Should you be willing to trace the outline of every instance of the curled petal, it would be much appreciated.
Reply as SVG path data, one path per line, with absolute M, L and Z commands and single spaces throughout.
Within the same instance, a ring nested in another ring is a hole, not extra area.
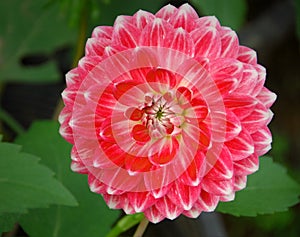
M 101 39 L 103 38 L 110 39 L 112 38 L 113 28 L 112 26 L 98 26 L 93 30 L 92 35 L 93 38 L 97 38 Z
M 248 157 L 244 159 L 240 160 L 234 162 L 234 167 L 235 175 L 248 175 L 253 173 L 257 171 L 258 170 L 259 160 L 257 155 L 255 154 L 253 154 Z
M 140 30 L 141 30 L 147 25 L 155 19 L 155 16 L 152 14 L 148 12 L 142 10 L 138 10 L 133 16 L 133 24 Z
M 216 17 L 214 16 L 205 16 L 200 18 L 195 21 L 197 27 L 202 28 L 207 27 L 211 27 L 215 28 L 219 30 L 221 28 L 220 23 Z
M 153 223 L 157 223 L 161 221 L 165 218 L 165 215 L 160 212 L 156 206 L 157 205 L 154 205 L 144 211 L 144 213 L 147 219 Z
M 154 69 L 149 71 L 146 76 L 146 79 L 148 83 L 155 91 L 159 92 L 164 93 L 168 91 L 173 88 L 177 84 L 175 75 L 171 72 L 167 70 L 158 68 L 159 69 Z
M 172 202 L 167 196 L 165 196 L 161 198 L 155 203 L 155 206 L 159 211 L 164 216 L 171 220 L 175 219 L 176 218 L 182 213 L 183 209 L 177 205 Z
M 110 45 L 111 44 L 111 40 L 109 39 L 103 38 L 105 39 L 99 39 L 91 38 L 89 39 L 88 39 L 86 44 L 85 53 L 88 56 L 102 56 L 104 53 L 104 49 Z
M 169 4 L 165 6 L 158 11 L 155 15 L 157 17 L 166 20 L 164 21 L 169 21 L 171 16 L 177 13 L 178 11 L 178 9 L 172 5 L 170 4 Z
M 206 192 L 207 191 L 202 190 L 200 194 L 199 198 L 196 202 L 194 206 L 195 208 L 200 209 L 204 211 L 209 212 L 214 211 L 219 201 L 219 197 L 210 193 Z
M 134 126 L 132 130 L 132 137 L 138 142 L 145 143 L 151 140 L 151 138 L 149 134 L 148 128 L 145 126 L 141 124 L 138 124 Z
M 246 186 L 247 180 L 247 176 L 235 176 L 234 179 L 234 190 L 237 191 L 244 189 Z
M 275 101 L 277 97 L 276 94 L 267 89 L 268 88 L 263 87 L 259 94 L 258 94 L 256 98 L 267 108 L 270 108 Z
M 215 195 L 222 196 L 231 194 L 233 190 L 233 184 L 231 179 L 227 180 L 213 180 L 209 178 L 204 178 L 201 187 L 207 192 L 211 193 Z
M 272 136 L 270 130 L 269 131 L 268 127 L 263 127 L 265 128 L 260 129 L 251 135 L 252 139 L 253 139 L 254 143 L 255 150 L 258 156 L 261 156 L 267 153 L 271 148 Z
M 127 196 L 129 200 L 130 203 L 136 212 L 142 212 L 144 211 L 153 205 L 157 200 L 148 192 L 128 192 Z

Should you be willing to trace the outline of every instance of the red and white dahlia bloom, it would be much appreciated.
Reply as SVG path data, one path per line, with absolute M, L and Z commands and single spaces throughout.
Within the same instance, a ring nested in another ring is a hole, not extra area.
M 85 57 L 80 60 L 77 68 L 71 70 L 66 77 L 67 87 L 62 94 L 65 106 L 60 115 L 60 134 L 73 145 L 71 154 L 73 171 L 87 174 L 91 191 L 101 194 L 109 207 L 123 210 L 128 214 L 143 212 L 151 222 L 156 223 L 166 218 L 173 219 L 182 214 L 191 217 L 197 217 L 203 211 L 207 212 L 215 209 L 219 201 L 229 201 L 234 199 L 235 192 L 244 188 L 246 184 L 247 176 L 257 170 L 259 162 L 258 157 L 270 150 L 271 134 L 267 126 L 273 116 L 269 108 L 277 96 L 264 87 L 265 77 L 265 68 L 258 64 L 255 51 L 244 46 L 240 46 L 236 33 L 229 28 L 221 26 L 215 17 L 199 17 L 191 6 L 185 4 L 178 8 L 171 5 L 165 6 L 154 15 L 141 10 L 130 16 L 120 16 L 116 19 L 113 27 L 107 26 L 96 27 L 86 45 Z

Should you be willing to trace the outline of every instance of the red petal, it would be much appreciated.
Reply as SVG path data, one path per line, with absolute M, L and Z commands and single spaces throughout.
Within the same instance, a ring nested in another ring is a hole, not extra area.
M 177 28 L 174 33 L 173 31 L 168 34 L 167 33 L 165 44 L 164 46 L 168 48 L 172 48 L 172 49 L 180 51 L 182 53 L 192 56 L 194 55 L 194 45 L 193 41 L 191 37 L 186 31 L 181 28 Z
M 237 191 L 244 189 L 246 186 L 247 180 L 247 176 L 235 176 L 234 179 L 234 190 Z
M 190 33 L 192 38 L 193 38 L 195 46 L 195 56 L 198 57 L 203 57 L 216 58 L 219 56 L 221 49 L 221 41 L 218 33 L 216 29 L 212 27 L 206 27 L 204 28 L 195 30 Z
M 201 191 L 201 188 L 197 186 L 192 187 L 184 184 L 180 182 L 174 182 L 167 195 L 172 202 L 176 205 L 180 207 L 180 209 L 188 210 L 191 209 L 196 200 L 198 199 Z
M 268 127 L 263 127 L 251 135 L 252 138 L 254 142 L 255 150 L 255 151 L 258 156 L 261 156 L 268 152 L 271 148 L 272 136 L 270 130 L 269 131 Z
M 227 78 L 237 78 L 239 81 L 243 74 L 243 64 L 240 62 L 234 59 L 228 58 L 220 58 L 211 62 L 210 67 L 210 72 L 212 76 L 215 80 L 223 80 Z
M 121 96 L 123 96 L 126 92 L 134 87 L 135 87 L 139 84 L 137 82 L 133 81 L 122 81 L 124 82 L 115 83 L 113 89 L 113 91 L 112 92 L 114 97 L 118 100 L 119 100 Z
M 140 30 L 142 30 L 144 27 L 155 19 L 155 16 L 147 11 L 139 10 L 133 16 L 133 24 Z
M 108 118 L 104 120 L 101 125 L 100 130 L 100 136 L 103 140 L 107 142 L 111 142 L 113 143 L 115 142 L 114 135 L 112 130 L 111 123 L 112 123 L 111 118 Z
M 260 103 L 258 103 L 252 113 L 242 120 L 242 124 L 244 128 L 245 129 L 251 134 L 255 132 L 261 128 L 267 125 L 271 120 L 273 116 L 273 113 L 263 105 Z
M 177 152 L 179 148 L 179 144 L 176 138 L 174 137 L 167 137 L 159 140 L 152 144 L 149 150 L 149 159 L 152 164 L 160 166 L 168 163 L 173 160 L 173 159 Z
M 235 32 L 229 28 L 223 27 L 222 26 L 222 30 L 220 30 L 221 43 L 222 47 L 220 48 L 222 48 L 220 57 L 225 58 L 237 58 L 239 49 L 239 43 L 238 38 Z
M 97 39 L 95 38 L 90 38 L 89 40 L 88 38 L 85 49 L 85 54 L 88 56 L 102 56 L 104 53 L 104 49 L 111 44 L 111 40 L 106 38 Z
M 242 94 L 246 94 L 254 96 L 253 93 L 254 88 L 258 81 L 258 73 L 255 67 L 249 64 L 244 64 L 243 67 L 243 72 L 242 76 L 239 81 L 239 85 L 234 92 Z
M 267 89 L 268 88 L 263 87 L 259 94 L 258 94 L 256 98 L 267 108 L 270 108 L 275 101 L 277 96 L 276 95 L 276 94 Z
M 206 156 L 206 159 L 209 163 L 207 167 L 212 166 L 212 167 L 205 177 L 207 179 L 219 180 L 223 180 L 232 178 L 233 174 L 233 168 L 232 157 L 230 152 L 226 146 L 223 146 L 223 148 L 220 153 L 220 154 L 213 152 L 208 152 Z
M 242 119 L 248 116 L 255 108 L 258 102 L 255 98 L 251 97 L 251 96 L 233 93 L 233 94 L 224 98 L 224 105 L 229 109 L 240 119 Z
M 155 91 L 160 92 L 166 92 L 173 88 L 176 84 L 176 78 L 174 74 L 167 70 L 158 68 L 159 69 L 154 69 L 149 71 L 146 76 L 146 79 L 148 83 Z
M 178 87 L 176 91 L 176 95 L 178 102 L 178 103 L 182 105 L 187 103 L 191 100 L 192 96 L 192 91 L 185 87 L 179 87 L 179 89 Z
M 95 38 L 105 38 L 110 39 L 112 38 L 113 28 L 112 26 L 98 26 L 95 28 L 94 29 L 92 33 L 92 37 Z
M 126 156 L 125 165 L 125 169 L 132 175 L 133 175 L 138 172 L 145 172 L 150 171 L 150 170 L 152 167 L 153 166 L 146 157 L 138 157 L 127 154 Z
M 148 128 L 146 126 L 139 124 L 138 124 L 134 126 L 132 130 L 132 135 L 134 139 L 138 142 L 145 143 L 151 140 L 151 138 L 149 134 Z
M 146 217 L 149 221 L 153 223 L 157 223 L 161 221 L 165 218 L 165 216 L 161 214 L 159 210 L 157 209 L 155 205 L 153 205 L 153 206 L 145 210 L 144 213 Z
M 112 162 L 118 166 L 122 168 L 125 163 L 126 153 L 116 144 L 108 142 L 102 141 L 100 143 L 101 147 L 106 154 L 107 158 Z M 108 163 L 109 167 L 110 166 L 112 165 Z M 105 158 L 102 160 L 105 161 Z M 100 165 L 101 167 L 101 164 Z
M 187 31 L 188 32 L 189 32 L 194 29 L 195 22 L 194 24 L 195 19 L 198 19 L 198 15 L 196 11 L 188 4 L 184 4 L 178 8 L 178 11 L 177 11 L 171 16 L 169 22 L 174 26 L 172 27 L 177 28 L 181 27 Z
M 207 179 L 205 176 L 201 184 L 203 189 L 207 192 L 211 193 L 212 194 L 220 196 L 227 195 L 231 194 L 233 190 L 233 184 L 232 179 L 226 180 L 212 180 L 209 176 Z
M 253 154 L 248 157 L 244 159 L 240 160 L 234 162 L 234 171 L 235 175 L 243 175 L 243 176 L 251 174 L 258 170 L 259 162 L 258 156 L 255 154 Z
M 114 44 L 118 45 L 119 44 L 129 48 L 133 48 L 137 46 L 138 45 L 138 41 L 140 34 L 140 30 L 135 26 L 131 23 L 130 23 L 126 17 L 127 16 L 118 16 L 116 20 L 115 19 L 114 28 L 113 37 L 112 37 Z
M 178 9 L 172 5 L 170 4 L 169 4 L 165 6 L 158 11 L 155 15 L 156 17 L 164 19 L 165 21 L 169 21 L 170 17 L 179 11 L 178 10 Z
M 144 113 L 143 111 L 136 108 L 130 107 L 132 108 L 127 109 L 125 113 L 125 116 L 129 119 L 133 121 L 137 121 L 141 120 L 142 117 Z
M 195 21 L 197 28 L 212 27 L 218 29 L 220 29 L 220 24 L 218 20 L 215 16 L 203 16 L 205 17 L 201 17 Z
M 195 117 L 200 121 L 204 120 L 208 114 L 208 108 L 206 103 L 203 99 L 199 98 L 194 98 L 190 103 L 191 108 L 186 109 L 186 117 L 193 118 Z
M 240 160 L 245 158 L 253 154 L 254 152 L 254 143 L 252 139 L 252 138 L 247 131 L 247 130 L 244 129 L 239 133 L 240 134 L 230 141 L 226 142 L 225 144 L 228 148 L 231 153 L 233 161 L 234 160 Z
M 239 46 L 239 50 L 237 59 L 242 62 L 249 64 L 256 65 L 257 63 L 257 56 L 255 51 L 254 50 L 244 46 Z
M 127 195 L 130 203 L 133 207 L 136 213 L 137 212 L 143 212 L 151 206 L 156 202 L 156 199 L 152 196 L 150 192 L 128 192 Z
M 167 217 L 167 218 L 172 220 L 176 218 L 182 213 L 183 209 L 181 208 L 177 205 L 173 204 L 173 202 L 166 196 L 165 196 L 161 198 L 155 203 L 155 206 L 163 216 Z
M 200 210 L 202 210 L 208 212 L 214 211 L 219 201 L 219 197 L 210 193 L 206 192 L 207 191 L 202 190 L 200 194 L 200 196 L 198 200 L 195 204 L 194 207 L 195 207 Z
M 145 27 L 142 32 L 140 36 L 140 42 L 139 44 L 143 46 L 163 46 L 167 35 L 174 31 L 173 27 L 167 22 L 159 18 L 156 18 L 156 19 Z

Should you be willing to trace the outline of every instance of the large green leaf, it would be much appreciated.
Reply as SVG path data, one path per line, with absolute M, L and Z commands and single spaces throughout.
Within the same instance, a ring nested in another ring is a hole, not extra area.
M 37 54 L 50 55 L 55 49 L 73 41 L 75 32 L 70 29 L 67 25 L 67 21 L 58 9 L 58 6 L 54 4 L 50 6 L 46 7 L 47 0 L 11 0 L 7 1 L 0 1 L 0 20 L 1 24 L 0 31 L 0 81 L 22 81 L 39 82 L 52 81 L 60 78 L 54 62 L 50 61 L 40 65 L 32 67 L 24 67 L 21 63 L 22 57 Z
M 0 214 L 0 237 L 2 232 L 7 232 L 11 230 L 14 226 L 15 224 L 18 220 L 21 215 L 22 214 L 11 213 L 7 213 L 9 214 Z
M 38 158 L 32 155 L 26 153 L 20 152 L 20 146 L 13 144 L 0 142 L 0 215 L 8 213 L 25 213 L 29 208 L 46 207 L 50 204 L 55 204 L 76 205 L 76 201 L 70 192 L 59 182 L 53 177 L 54 173 L 48 168 L 38 163 Z
M 108 209 L 102 198 L 98 195 L 90 192 L 87 182 L 86 176 L 74 173 L 70 170 L 70 144 L 63 140 L 58 133 L 58 123 L 49 121 L 35 122 L 28 132 L 17 139 L 17 142 L 23 145 L 26 151 L 40 156 L 44 164 L 52 168 L 56 173 L 59 180 L 67 187 L 71 190 L 79 203 L 78 207 L 53 206 L 48 209 L 31 210 L 28 215 L 23 215 L 20 221 L 21 225 L 31 237 L 45 237 L 85 236 L 93 237 L 104 236 L 108 231 L 110 227 L 119 215 L 119 211 Z
M 231 202 L 224 202 L 219 204 L 217 211 L 238 216 L 255 216 L 258 214 L 269 214 L 280 211 L 286 211 L 289 207 L 294 205 L 299 202 L 300 188 L 298 184 L 288 175 L 285 168 L 280 165 L 273 162 L 271 158 L 262 157 L 260 161 L 260 167 L 259 171 L 249 176 L 247 186 L 244 190 L 237 192 L 235 200 Z
M 236 30 L 240 28 L 244 22 L 246 17 L 246 0 L 192 0 L 191 2 L 205 15 L 215 15 L 220 21 L 222 25 L 225 25 L 230 27 Z

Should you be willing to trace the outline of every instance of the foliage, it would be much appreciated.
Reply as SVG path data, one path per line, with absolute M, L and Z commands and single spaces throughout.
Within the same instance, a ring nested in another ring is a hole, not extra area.
M 22 216 L 20 220 L 21 225 L 29 235 L 33 237 L 38 236 L 50 237 L 57 236 L 77 236 L 78 233 L 82 233 L 86 236 L 90 237 L 103 236 L 108 230 L 120 213 L 109 209 L 99 195 L 91 193 L 88 189 L 87 181 L 86 177 L 73 173 L 69 167 L 70 145 L 63 140 L 58 133 L 58 123 L 51 121 L 35 122 L 26 134 L 20 136 L 16 142 L 23 145 L 25 151 L 30 152 L 41 157 L 41 162 L 54 170 L 58 178 L 74 195 L 78 202 L 78 207 L 51 206 L 49 209 L 40 209 L 30 210 L 27 215 Z
M 244 22 L 245 21 L 247 5 L 245 0 L 192 0 L 191 2 L 197 7 L 199 8 L 204 15 L 215 15 L 220 21 L 222 25 L 226 25 L 231 27 L 236 30 L 240 28 Z
M 247 186 L 245 189 L 237 193 L 234 201 L 227 203 L 220 203 L 217 209 L 218 211 L 238 216 L 255 216 L 258 214 L 268 214 L 280 211 L 286 211 L 288 207 L 292 206 L 299 202 L 300 188 L 298 184 L 291 178 L 288 175 L 285 168 L 280 165 L 273 162 L 270 158 L 262 157 L 260 163 L 260 168 L 258 172 L 249 176 Z

